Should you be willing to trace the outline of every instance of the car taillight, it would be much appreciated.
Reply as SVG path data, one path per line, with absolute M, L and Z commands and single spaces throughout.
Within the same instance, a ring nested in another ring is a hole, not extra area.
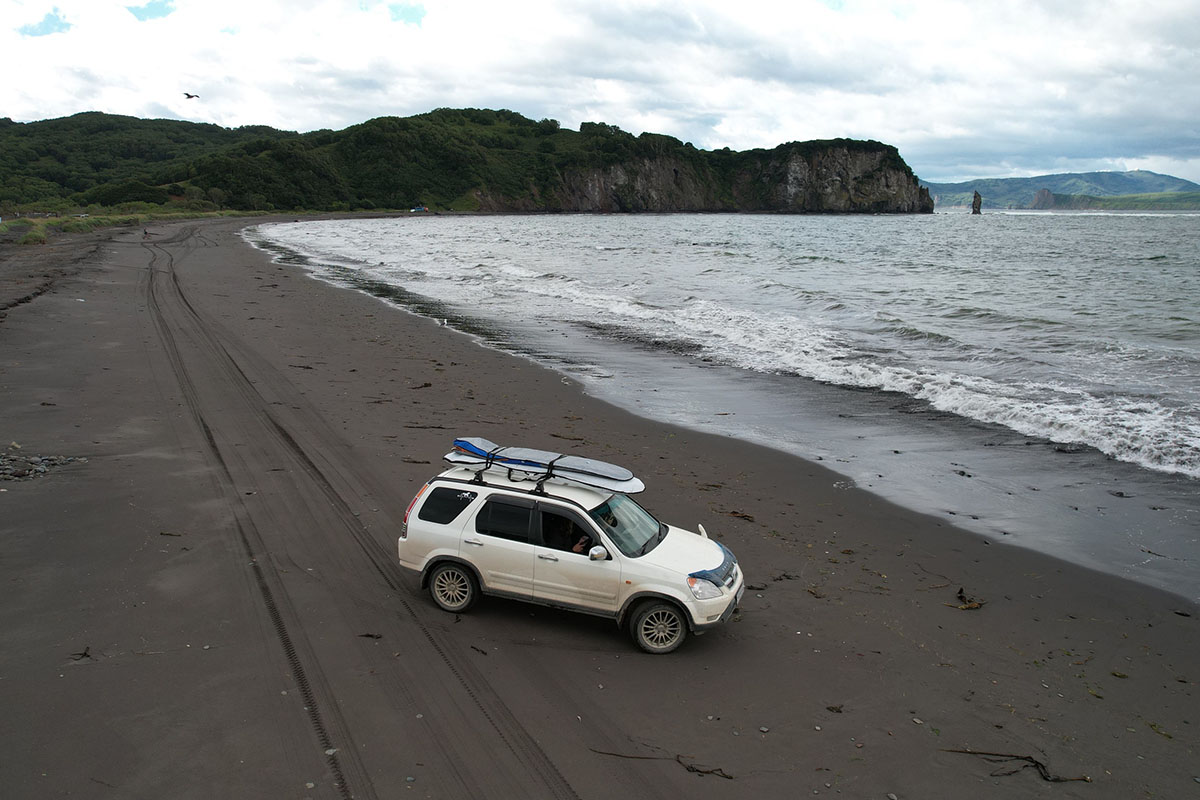
M 428 489 L 430 484 L 427 481 L 421 488 L 408 506 L 403 519 L 401 532 L 400 533 L 400 538 L 403 539 L 407 537 L 407 525 L 409 517 L 413 509 L 424 493 Z

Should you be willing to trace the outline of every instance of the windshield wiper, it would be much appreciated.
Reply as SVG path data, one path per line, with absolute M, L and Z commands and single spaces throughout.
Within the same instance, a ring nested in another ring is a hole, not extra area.
M 660 543 L 666 536 L 669 530 L 669 526 L 665 523 L 659 522 L 659 529 L 656 535 L 650 537 L 638 550 L 638 555 L 644 555 Z

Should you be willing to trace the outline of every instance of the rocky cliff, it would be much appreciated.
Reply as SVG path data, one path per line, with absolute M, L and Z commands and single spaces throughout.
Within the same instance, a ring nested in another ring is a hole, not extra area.
M 482 210 L 502 211 L 643 212 L 933 213 L 933 200 L 893 147 L 875 142 L 835 140 L 787 144 L 769 151 L 719 152 L 684 158 L 673 155 L 639 158 L 600 168 L 578 168 L 563 171 L 548 189 L 534 189 L 519 198 L 477 190 L 476 197 Z
M 802 213 L 933 213 L 933 201 L 893 147 L 873 142 L 853 142 L 838 141 L 829 143 L 806 143 L 799 145 L 784 145 L 739 177 L 737 184 L 743 209 Z M 767 190 L 756 194 L 762 198 L 761 204 L 755 205 L 755 188 Z

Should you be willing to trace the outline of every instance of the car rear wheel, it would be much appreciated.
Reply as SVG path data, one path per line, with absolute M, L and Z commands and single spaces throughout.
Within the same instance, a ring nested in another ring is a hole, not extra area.
M 449 612 L 464 612 L 472 606 L 477 598 L 478 592 L 474 577 L 468 568 L 454 563 L 446 563 L 436 567 L 429 577 L 429 592 L 439 607 Z
M 648 653 L 663 654 L 671 652 L 681 645 L 687 633 L 687 624 L 682 612 L 676 607 L 666 602 L 651 602 L 641 607 L 633 617 L 632 626 L 632 635 L 639 647 Z

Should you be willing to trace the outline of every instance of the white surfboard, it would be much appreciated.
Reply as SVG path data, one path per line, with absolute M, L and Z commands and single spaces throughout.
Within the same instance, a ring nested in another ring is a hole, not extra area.
M 621 493 L 636 493 L 644 490 L 644 483 L 629 470 L 621 466 L 589 458 L 521 447 L 503 447 L 480 437 L 467 437 L 454 440 L 454 449 L 444 457 L 447 462 L 460 465 L 511 470 L 549 479 L 558 479 Z

